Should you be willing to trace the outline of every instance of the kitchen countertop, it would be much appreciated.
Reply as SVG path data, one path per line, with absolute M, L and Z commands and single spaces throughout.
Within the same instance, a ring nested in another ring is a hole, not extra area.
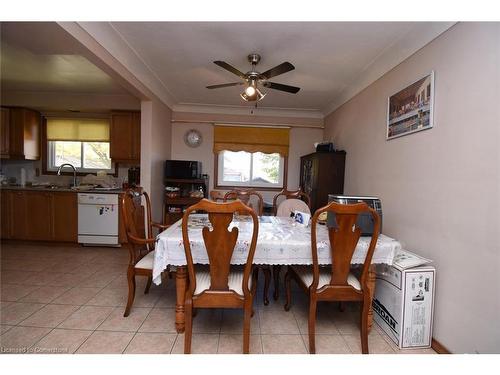
M 84 193 L 107 194 L 118 194 L 123 193 L 127 190 L 120 188 L 112 190 L 90 189 L 81 189 L 83 190 L 76 189 L 72 189 L 68 187 L 61 187 L 53 188 L 46 186 L 27 186 L 23 187 L 19 186 L 1 186 L 0 190 L 30 191 L 53 192 L 65 192 Z

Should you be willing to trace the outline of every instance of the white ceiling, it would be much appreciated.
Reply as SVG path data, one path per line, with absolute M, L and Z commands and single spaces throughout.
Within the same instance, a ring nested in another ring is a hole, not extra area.
M 55 23 L 51 22 L 2 22 L 1 27 L 1 83 L 2 91 L 57 92 L 69 93 L 102 94 L 112 95 L 117 94 L 129 94 L 126 90 L 118 84 L 108 75 L 98 68 L 84 57 L 81 45 Z
M 254 51 L 263 57 L 256 69 L 262 72 L 285 61 L 289 61 L 295 66 L 295 70 L 276 77 L 270 81 L 302 87 L 296 95 L 268 89 L 268 94 L 259 105 L 264 107 L 315 110 L 327 113 L 332 104 L 341 100 L 364 81 L 376 79 L 423 46 L 449 27 L 451 23 L 406 22 L 225 22 L 112 22 L 112 26 L 168 91 L 176 105 L 193 104 L 224 106 L 243 106 L 247 105 L 239 96 L 241 86 L 209 90 L 204 86 L 239 81 L 238 77 L 213 64 L 213 60 L 223 60 L 244 72 L 251 69 L 246 56 Z

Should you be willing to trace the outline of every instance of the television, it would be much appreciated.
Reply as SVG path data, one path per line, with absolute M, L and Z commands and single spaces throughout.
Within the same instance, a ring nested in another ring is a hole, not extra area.
M 172 160 L 165 160 L 165 179 L 200 179 L 202 170 L 202 163 L 199 161 Z

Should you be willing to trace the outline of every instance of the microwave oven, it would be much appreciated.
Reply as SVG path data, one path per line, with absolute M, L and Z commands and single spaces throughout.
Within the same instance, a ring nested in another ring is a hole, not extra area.
M 171 160 L 165 160 L 165 178 L 168 179 L 174 178 L 177 179 L 200 179 L 202 170 L 201 169 L 201 161 Z

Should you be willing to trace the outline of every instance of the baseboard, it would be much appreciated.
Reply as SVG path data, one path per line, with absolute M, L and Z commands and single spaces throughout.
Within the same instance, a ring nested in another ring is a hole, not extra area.
M 439 342 L 433 338 L 432 337 L 431 347 L 436 353 L 441 354 L 452 354 L 448 349 Z

